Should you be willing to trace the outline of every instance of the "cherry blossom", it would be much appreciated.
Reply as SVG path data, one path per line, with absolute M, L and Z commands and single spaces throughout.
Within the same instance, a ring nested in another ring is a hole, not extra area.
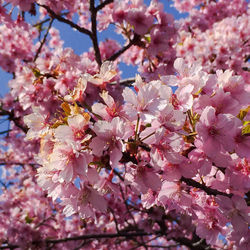
M 0 116 L 9 123 L 0 133 L 0 248 L 13 249 L 157 249 L 165 248 L 178 249 L 249 249 L 250 201 L 250 129 L 249 34 L 249 5 L 245 0 L 193 1 L 175 0 L 172 5 L 184 14 L 182 19 L 176 20 L 166 10 L 168 3 L 156 0 L 148 1 L 139 0 L 71 1 L 44 0 L 32 1 L 9 0 L 0 2 L 0 67 L 13 76 L 9 83 L 9 93 L 0 99 Z M 81 45 L 88 39 L 91 45 L 80 54 L 73 48 L 68 48 L 58 23 L 68 26 L 82 37 Z M 125 66 L 132 66 L 136 73 L 124 79 Z

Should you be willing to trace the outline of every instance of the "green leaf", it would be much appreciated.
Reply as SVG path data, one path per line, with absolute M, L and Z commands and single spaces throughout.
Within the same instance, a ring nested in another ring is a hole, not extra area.
M 249 106 L 245 109 L 240 110 L 239 114 L 236 116 L 242 121 L 243 120 L 249 111 L 250 110 L 250 106 Z
M 250 135 L 250 121 L 244 122 L 246 123 L 246 127 L 245 125 L 242 129 L 242 135 Z
M 28 214 L 25 218 L 25 222 L 28 224 L 31 224 L 32 223 L 34 219 L 29 217 Z
M 32 71 L 35 77 L 38 78 L 41 76 L 43 75 L 41 74 L 39 69 L 37 68 L 32 68 Z
M 150 35 L 145 35 L 144 37 L 147 42 L 150 43 L 151 42 L 151 38 Z

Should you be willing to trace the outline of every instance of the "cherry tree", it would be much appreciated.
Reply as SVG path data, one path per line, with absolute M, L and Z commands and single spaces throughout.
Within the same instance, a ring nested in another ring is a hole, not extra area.
M 250 98 L 249 65 L 250 45 L 249 4 L 244 0 L 177 0 L 173 1 L 113 0 L 62 0 L 0 0 L 0 67 L 14 77 L 8 82 L 10 92 L 0 99 L 0 114 L 3 120 L 8 120 L 8 129 L 1 132 L 0 163 L 1 167 L 0 220 L 0 249 L 198 249 L 250 249 Z M 76 54 L 73 49 L 65 46 L 55 22 L 63 23 L 82 36 L 82 42 L 91 41 L 91 46 L 83 54 Z M 165 6 L 171 4 L 179 11 L 188 13 L 186 18 L 174 20 L 173 16 L 165 11 Z M 122 78 L 121 63 L 135 67 L 137 74 L 128 78 Z M 100 43 L 100 34 L 108 30 L 114 33 L 117 40 L 109 37 Z

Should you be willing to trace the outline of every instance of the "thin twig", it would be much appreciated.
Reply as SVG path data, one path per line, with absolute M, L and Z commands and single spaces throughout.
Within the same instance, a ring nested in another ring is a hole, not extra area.
M 7 184 L 6 184 L 1 180 L 0 179 L 0 184 L 5 188 L 3 189 L 7 189 Z
M 132 215 L 128 205 L 127 200 L 125 197 L 125 195 L 122 189 L 121 184 L 120 186 L 120 191 L 125 205 L 128 213 L 132 219 L 134 224 L 133 226 L 137 225 L 136 224 L 136 222 L 133 215 Z
M 117 219 L 116 219 L 114 210 L 110 207 L 109 208 L 109 209 L 113 216 L 114 220 L 117 233 L 121 233 L 120 232 L 118 225 Z
M 50 18 L 48 18 L 40 22 L 38 22 L 32 25 L 32 27 L 35 27 L 43 25 L 45 23 L 50 21 L 51 20 L 51 16 Z M 65 16 L 65 15 L 69 14 L 69 12 L 65 12 L 60 14 L 61 16 Z
M 178 238 L 172 238 L 172 240 L 176 241 L 176 242 L 186 246 L 193 250 L 215 250 L 215 249 L 207 245 L 206 243 L 197 245 L 196 243 L 198 242 L 194 242 L 194 241 L 187 238 L 181 237 Z
M 96 7 L 95 10 L 98 11 L 102 9 L 107 5 L 113 2 L 115 0 L 107 0 L 103 2 Z
M 135 82 L 135 78 L 129 78 L 125 79 L 119 81 L 115 81 L 108 84 L 115 85 L 119 83 L 119 85 L 128 86 L 128 87 L 133 86 L 131 85 Z
M 139 41 L 140 37 L 139 35 L 135 34 L 134 33 L 134 38 L 130 41 L 128 45 L 125 46 L 121 49 L 108 58 L 107 61 L 114 61 L 127 50 L 133 45 L 134 45 Z
M 37 51 L 33 61 L 34 62 L 36 61 L 42 49 L 42 48 L 46 41 L 47 37 L 49 33 L 50 28 L 51 29 L 53 21 L 54 21 L 53 17 L 50 21 L 49 25 L 47 29 L 46 34 L 45 34 L 43 39 L 41 43 L 40 41 L 40 45 Z
M 121 175 L 116 169 L 113 169 L 113 172 L 118 176 L 121 181 L 124 181 L 124 177 L 122 176 Z

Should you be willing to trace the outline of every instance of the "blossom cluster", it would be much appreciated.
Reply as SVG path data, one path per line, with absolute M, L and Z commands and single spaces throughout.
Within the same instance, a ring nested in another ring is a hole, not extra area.
M 249 29 L 249 15 L 245 14 L 238 16 L 228 17 L 216 23 L 209 29 L 201 33 L 197 30 L 192 33 L 182 30 L 180 34 L 179 42 L 176 47 L 178 56 L 184 56 L 187 61 L 191 63 L 199 61 L 207 72 L 214 72 L 218 69 L 226 70 L 227 69 L 231 69 L 240 74 L 242 74 L 249 66 L 249 62 L 247 59 L 249 52 L 249 43 L 248 39 Z
M 123 249 L 163 247 L 205 249 L 231 249 L 248 250 L 250 245 L 250 183 L 250 143 L 249 24 L 249 14 L 246 1 L 242 0 L 227 1 L 175 0 L 174 5 L 178 10 L 189 13 L 189 17 L 176 21 L 164 9 L 164 4 L 157 0 L 153 0 L 147 5 L 142 0 L 86 1 L 9 0 L 0 2 L 0 65 L 4 70 L 13 74 L 13 79 L 9 81 L 10 92 L 0 100 L 0 115 L 8 118 L 10 123 L 7 131 L 1 132 L 4 136 L 0 146 L 1 187 L 0 204 L 0 248 L 43 249 Z M 93 46 L 78 56 L 72 48 L 65 48 L 59 32 L 52 24 L 55 19 L 70 26 L 92 40 Z M 124 45 L 113 39 L 98 42 L 97 33 L 112 29 L 125 39 Z M 122 79 L 121 63 L 137 66 L 138 74 L 132 79 Z M 38 17 L 38 21 L 33 27 L 25 20 L 27 12 Z M 20 11 L 16 18 L 8 8 L 9 4 Z
M 106 89 L 100 93 L 101 102 L 95 102 L 89 109 L 84 108 L 84 92 L 87 84 L 96 84 L 97 76 L 83 75 L 72 92 L 65 96 L 61 106 L 61 114 L 56 121 L 50 118 L 36 107 L 33 108 L 33 113 L 24 117 L 25 122 L 30 128 L 28 138 L 41 138 L 41 145 L 38 162 L 43 166 L 38 169 L 38 182 L 55 201 L 59 197 L 65 207 L 64 212 L 67 216 L 77 213 L 84 217 L 95 217 L 95 211 L 106 212 L 108 203 L 105 197 L 117 192 L 117 179 L 113 178 L 114 172 L 124 173 L 124 184 L 142 196 L 142 207 L 149 208 L 156 205 L 164 206 L 167 211 L 173 210 L 189 215 L 197 226 L 196 232 L 201 238 L 205 238 L 208 244 L 216 245 L 219 234 L 229 234 L 230 230 L 239 234 L 230 236 L 239 244 L 248 233 L 249 210 L 243 196 L 249 189 L 248 165 L 250 142 L 250 138 L 244 131 L 244 117 L 236 116 L 247 107 L 250 93 L 245 89 L 243 78 L 228 70 L 224 72 L 219 70 L 214 74 L 207 74 L 198 63 L 188 68 L 183 59 L 177 58 L 174 64 L 177 75 L 163 76 L 158 81 L 144 82 L 138 74 L 132 88 L 126 86 L 122 92 L 123 102 L 117 102 Z M 204 191 L 189 187 L 182 178 L 191 178 L 221 192 L 226 195 L 218 194 L 215 199 L 208 196 Z M 111 63 L 107 62 L 102 65 L 99 76 L 109 81 L 115 72 Z M 245 180 L 240 187 L 235 182 L 235 175 Z M 232 230 L 225 225 L 232 220 Z M 174 94 L 170 86 L 178 86 Z M 225 209 L 227 202 L 230 209 Z M 241 204 L 239 208 L 233 204 Z
M 35 47 L 32 42 L 33 39 L 37 38 L 38 33 L 36 29 L 32 28 L 29 24 L 18 19 L 14 22 L 6 22 L 8 23 L 3 22 L 0 26 L 0 65 L 5 71 L 10 72 L 14 72 L 20 60 L 32 61 L 33 55 L 35 51 Z

